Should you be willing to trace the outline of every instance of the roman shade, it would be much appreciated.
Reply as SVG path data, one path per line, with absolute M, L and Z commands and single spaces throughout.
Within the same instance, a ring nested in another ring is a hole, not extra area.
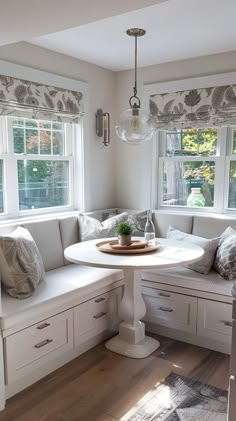
M 150 96 L 150 104 L 151 122 L 156 129 L 180 129 L 196 127 L 208 127 L 232 125 L 236 125 L 236 85 L 221 86 L 197 89 L 153 95 Z
M 13 115 L 17 117 L 32 118 L 37 119 L 63 122 L 68 123 L 78 123 L 83 112 L 83 97 L 81 92 L 77 92 L 30 81 L 15 78 L 8 76 L 0 75 L 0 115 Z

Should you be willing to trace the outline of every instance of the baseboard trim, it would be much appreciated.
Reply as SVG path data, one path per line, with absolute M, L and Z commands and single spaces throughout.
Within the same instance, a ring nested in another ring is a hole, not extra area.
M 211 340 L 189 333 L 178 330 L 157 325 L 147 322 L 145 322 L 146 332 L 148 332 L 167 337 L 198 346 L 209 349 L 215 351 L 230 355 L 231 353 L 231 344 L 223 343 Z

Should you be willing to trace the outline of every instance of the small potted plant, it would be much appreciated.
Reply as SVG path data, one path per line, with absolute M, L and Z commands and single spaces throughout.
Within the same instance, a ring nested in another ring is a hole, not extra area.
M 123 222 L 116 225 L 116 233 L 118 237 L 119 244 L 122 245 L 129 245 L 131 242 L 131 233 L 132 235 L 133 228 L 132 224 L 131 224 L 127 222 Z

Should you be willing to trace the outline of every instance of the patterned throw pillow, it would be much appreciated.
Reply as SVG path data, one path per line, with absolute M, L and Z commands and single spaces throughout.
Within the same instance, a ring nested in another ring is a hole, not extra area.
M 143 212 L 136 213 L 134 214 L 130 214 L 128 217 L 128 222 L 132 224 L 134 228 L 133 231 L 132 235 L 137 236 L 144 236 L 144 230 L 147 219 L 147 211 L 143 211 Z
M 22 227 L 17 227 L 11 234 L 0 236 L 0 262 L 2 283 L 4 288 L 9 295 L 13 297 L 22 299 L 31 296 L 33 292 L 45 275 L 44 268 L 41 256 L 36 244 L 29 231 Z
M 185 233 L 179 230 L 169 226 L 167 234 L 167 238 L 170 239 L 184 241 L 188 241 L 193 244 L 200 246 L 204 250 L 204 254 L 201 259 L 194 263 L 187 265 L 187 267 L 193 270 L 203 274 L 208 274 L 211 268 L 214 261 L 215 254 L 218 244 L 218 238 L 208 239 L 190 234 Z
M 105 221 L 101 222 L 98 220 L 89 216 L 81 214 L 79 215 L 79 219 L 80 241 L 84 241 L 103 238 L 107 238 L 116 236 L 115 229 L 117 224 L 122 222 L 126 222 L 128 218 L 128 213 L 125 212 L 120 214 L 105 220 Z
M 221 275 L 224 279 L 229 280 L 236 278 L 236 232 L 232 227 L 228 227 L 223 233 L 220 237 L 219 242 L 219 246 L 217 250 L 213 268 L 217 272 Z

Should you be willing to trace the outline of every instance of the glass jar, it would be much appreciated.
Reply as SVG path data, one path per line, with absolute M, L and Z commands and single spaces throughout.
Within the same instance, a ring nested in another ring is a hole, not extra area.
M 187 199 L 187 206 L 192 207 L 204 207 L 205 205 L 205 199 L 202 193 L 200 188 L 191 188 L 191 192 Z
M 154 225 L 152 221 L 152 213 L 150 209 L 148 212 L 147 210 L 147 219 L 144 230 L 144 234 L 145 242 L 146 240 L 148 246 L 155 246 L 155 229 Z

